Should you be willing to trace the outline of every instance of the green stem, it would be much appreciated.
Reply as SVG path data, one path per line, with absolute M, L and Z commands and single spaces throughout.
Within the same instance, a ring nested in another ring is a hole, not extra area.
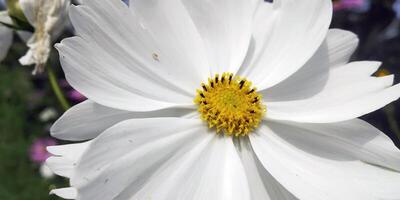
M 58 100 L 60 104 L 65 111 L 69 109 L 70 108 L 70 104 L 69 103 L 65 97 L 59 85 L 56 77 L 54 72 L 50 66 L 48 67 L 47 68 L 48 76 L 52 89 Z

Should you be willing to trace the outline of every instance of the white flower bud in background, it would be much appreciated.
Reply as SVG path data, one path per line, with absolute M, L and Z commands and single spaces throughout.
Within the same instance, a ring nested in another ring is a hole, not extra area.
M 17 31 L 22 40 L 26 42 L 29 49 L 27 53 L 19 60 L 22 65 L 36 65 L 32 73 L 35 74 L 43 72 L 51 51 L 52 45 L 52 41 L 56 39 L 63 30 L 67 20 L 67 16 L 70 0 L 7 0 L 7 11 L 0 12 L 0 61 L 5 57 L 12 42 L 13 35 L 12 30 L 13 29 Z M 29 30 L 34 33 L 27 34 Z
M 42 177 L 46 179 L 50 179 L 54 177 L 55 175 L 51 170 L 46 164 L 42 164 L 39 169 L 39 172 Z
M 70 4 L 70 0 L 54 0 L 50 1 L 46 0 L 20 0 L 20 5 L 29 23 L 33 26 L 35 30 L 33 36 L 29 40 L 27 44 L 30 49 L 23 57 L 19 60 L 22 65 L 30 65 L 35 64 L 35 68 L 32 74 L 35 74 L 43 72 L 51 50 L 51 45 L 52 41 L 62 30 L 64 26 L 66 19 L 67 15 L 67 11 Z
M 53 108 L 47 108 L 43 110 L 39 115 L 39 117 L 40 121 L 45 122 L 47 122 L 51 120 L 56 118 L 58 115 L 57 111 Z

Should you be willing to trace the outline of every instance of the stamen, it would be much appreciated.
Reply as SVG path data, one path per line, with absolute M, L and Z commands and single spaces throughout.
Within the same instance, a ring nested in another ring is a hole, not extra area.
M 252 89 L 252 90 L 247 93 L 247 94 L 251 94 L 251 93 L 255 92 L 255 89 Z
M 235 76 L 231 73 L 224 73 L 220 76 L 216 74 L 214 78 L 208 80 L 208 85 L 202 83 L 201 86 L 203 90 L 198 90 L 197 95 L 194 101 L 199 107 L 198 110 L 201 114 L 201 118 L 207 122 L 210 128 L 215 128 L 217 133 L 223 132 L 227 135 L 242 136 L 248 135 L 252 131 L 259 125 L 266 110 L 264 105 L 262 105 L 261 95 L 257 93 L 255 88 L 251 88 L 252 83 L 245 79 Z M 224 80 L 228 80 L 227 84 Z
M 242 89 L 245 82 L 245 80 L 241 80 L 239 84 L 240 84 L 240 89 Z
M 207 92 L 208 91 L 206 86 L 203 84 L 202 85 L 203 90 Z

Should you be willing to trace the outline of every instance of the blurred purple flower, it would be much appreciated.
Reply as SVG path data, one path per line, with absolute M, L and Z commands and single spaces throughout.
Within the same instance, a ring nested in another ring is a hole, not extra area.
M 66 96 L 67 94 L 68 99 L 74 101 L 76 103 L 82 102 L 82 101 L 86 100 L 86 97 L 82 95 L 82 94 L 71 87 L 68 82 L 64 79 L 59 81 L 60 86 L 66 91 Z
M 82 95 L 82 94 L 77 91 L 73 89 L 71 89 L 68 93 L 68 98 L 72 100 L 73 101 L 77 102 L 81 102 L 87 99 L 86 98 L 86 97 Z
M 347 10 L 352 10 L 362 12 L 369 10 L 370 6 L 370 1 L 368 0 L 338 0 L 334 2 L 334 11 Z
M 42 164 L 47 158 L 51 156 L 51 154 L 47 152 L 46 148 L 49 146 L 52 146 L 57 145 L 57 141 L 51 138 L 37 138 L 33 143 L 30 148 L 30 153 L 29 151 L 31 161 L 38 164 Z
M 69 83 L 64 79 L 60 79 L 62 80 L 59 80 L 59 84 L 62 88 L 66 88 L 70 87 Z

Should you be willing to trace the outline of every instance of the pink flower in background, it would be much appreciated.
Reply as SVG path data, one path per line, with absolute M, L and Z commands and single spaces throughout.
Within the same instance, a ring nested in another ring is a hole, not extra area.
M 85 96 L 84 96 L 80 93 L 74 89 L 71 89 L 68 93 L 68 98 L 72 100 L 77 102 L 81 102 L 87 99 L 86 98 Z
M 32 145 L 31 144 L 29 155 L 30 153 L 30 158 L 34 163 L 41 164 L 49 157 L 51 156 L 51 154 L 47 152 L 46 148 L 49 146 L 53 146 L 57 145 L 57 141 L 51 138 L 39 138 L 35 140 Z
M 87 98 L 77 91 L 71 87 L 65 79 L 64 79 L 59 82 L 61 87 L 66 91 L 67 98 L 77 103 L 81 102 L 87 99 Z
M 336 0 L 338 1 L 334 1 L 334 11 L 345 10 L 356 9 L 354 10 L 364 11 L 368 10 L 370 1 L 366 0 Z

